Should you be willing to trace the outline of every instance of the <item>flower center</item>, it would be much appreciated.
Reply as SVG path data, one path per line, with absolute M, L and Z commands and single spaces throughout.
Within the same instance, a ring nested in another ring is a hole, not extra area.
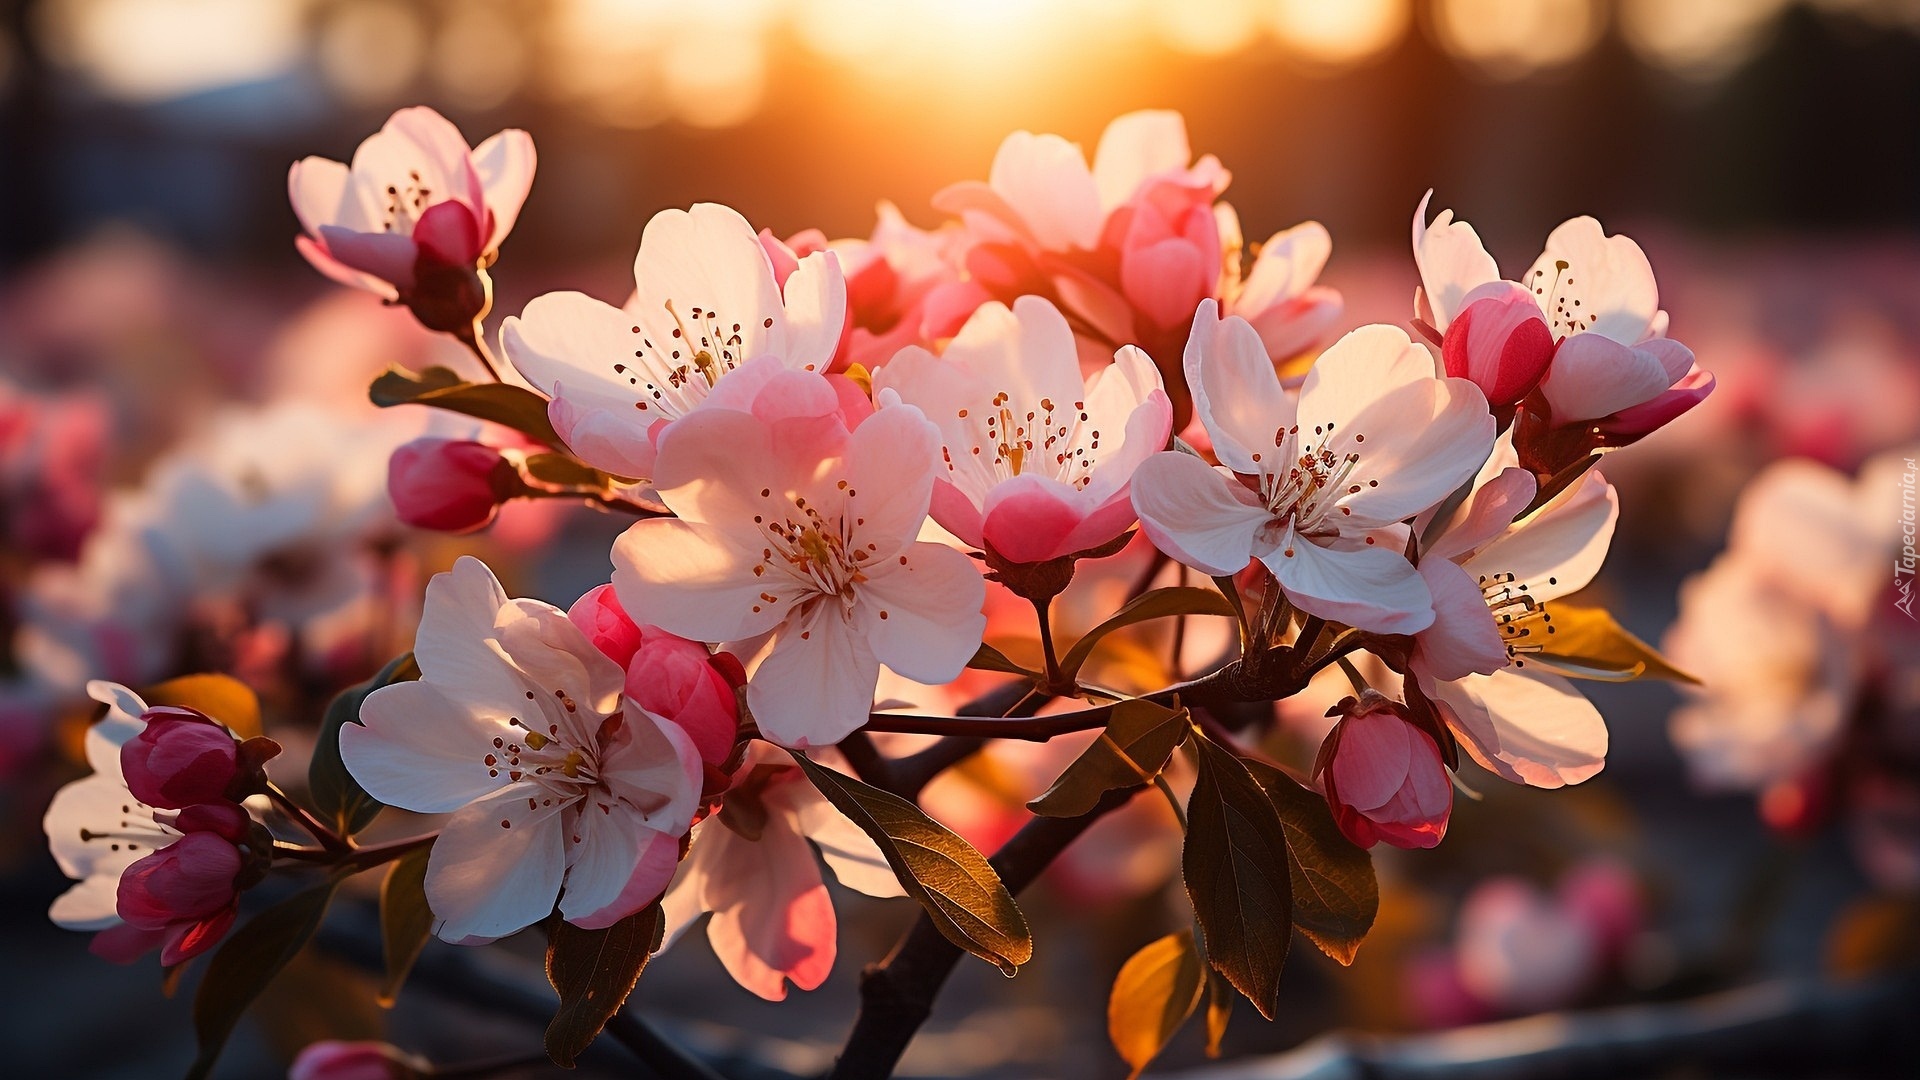
M 1340 497 L 1361 492 L 1364 487 L 1378 487 L 1378 480 L 1366 480 L 1363 485 L 1354 474 L 1361 460 L 1358 452 L 1335 453 L 1328 445 L 1334 431 L 1333 423 L 1315 427 L 1312 443 L 1304 445 L 1283 473 L 1277 468 L 1262 472 L 1260 490 L 1270 512 L 1281 524 L 1290 518 L 1297 532 L 1306 536 L 1334 536 L 1341 532 L 1336 517 L 1351 515 L 1350 508 L 1337 504 Z M 1280 460 L 1287 460 L 1289 444 L 1299 442 L 1299 425 L 1276 431 L 1274 441 Z M 1364 442 L 1365 435 L 1353 435 L 1355 444 Z M 1251 456 L 1265 470 L 1260 453 Z
M 974 457 L 987 463 L 1002 480 L 1039 468 L 1049 470 L 1053 477 L 1080 489 L 1090 484 L 1102 436 L 1098 430 L 1085 427 L 1090 418 L 1083 401 L 1072 402 L 1070 410 L 1060 409 L 1050 397 L 1041 397 L 1034 408 L 1022 410 L 1012 402 L 1010 391 L 997 391 L 975 420 L 974 444 L 966 449 Z M 950 471 L 958 471 L 950 447 L 942 452 Z M 974 409 L 960 408 L 956 416 L 964 421 L 974 417 Z
M 1576 282 L 1570 273 L 1570 264 L 1565 260 L 1555 260 L 1553 277 L 1548 279 L 1544 268 L 1535 269 L 1529 282 L 1537 302 L 1546 316 L 1552 336 L 1556 342 L 1572 334 L 1590 330 L 1597 320 L 1592 310 L 1582 310 L 1582 299 L 1571 291 Z
M 876 557 L 878 548 L 872 543 L 860 546 L 851 533 L 864 519 L 826 518 L 805 496 L 790 496 L 790 509 L 776 519 L 770 514 L 756 514 L 754 519 L 768 541 L 753 572 L 756 577 L 764 576 L 769 567 L 778 568 L 807 586 L 814 594 L 838 597 L 851 605 L 854 587 L 869 580 L 864 568 Z M 752 609 L 756 612 L 780 600 L 774 592 L 764 592 Z M 856 493 L 844 479 L 838 482 L 840 490 L 851 499 Z M 762 488 L 762 499 L 777 498 L 770 488 Z
M 429 206 L 433 192 L 423 182 L 419 170 L 410 170 L 404 184 L 388 184 L 385 190 L 386 202 L 383 220 L 384 231 L 410 236 L 416 222 Z
M 106 843 L 111 851 L 138 852 L 144 850 L 150 851 L 165 847 L 180 835 L 178 831 L 155 819 L 150 808 L 129 796 L 128 801 L 120 805 L 120 819 L 115 826 L 105 831 L 81 827 L 78 834 L 83 843 Z
M 1516 667 L 1526 666 L 1521 655 L 1545 652 L 1544 638 L 1555 633 L 1551 614 L 1540 600 L 1529 594 L 1529 584 L 1518 582 L 1515 574 L 1509 572 L 1478 576 L 1478 584 L 1504 641 L 1508 660 Z M 1557 578 L 1548 578 L 1549 585 L 1557 583 Z
M 669 419 L 680 417 L 700 402 L 723 376 L 752 358 L 746 355 L 742 323 L 725 319 L 721 314 L 702 305 L 692 305 L 684 317 L 670 298 L 663 304 L 673 323 L 669 338 L 655 344 L 645 326 L 631 325 L 631 332 L 640 338 L 640 345 L 632 351 L 635 359 L 645 362 L 637 367 L 623 361 L 612 364 L 614 375 L 625 379 L 640 395 L 635 404 L 640 412 L 657 412 Z M 774 320 L 770 316 L 762 319 L 762 329 L 770 329 Z

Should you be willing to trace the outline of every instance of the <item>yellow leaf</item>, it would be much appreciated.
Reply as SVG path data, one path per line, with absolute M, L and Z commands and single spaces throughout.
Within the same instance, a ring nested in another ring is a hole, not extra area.
M 1205 984 L 1205 972 L 1191 932 L 1177 932 L 1158 939 L 1135 953 L 1123 966 L 1113 983 L 1108 1006 L 1109 1037 L 1117 1053 L 1131 1068 L 1130 1080 L 1139 1076 L 1198 1007 Z
M 149 705 L 165 705 L 191 708 L 225 725 L 243 740 L 262 735 L 261 706 L 253 689 L 231 676 L 214 673 L 181 676 L 155 685 L 142 692 L 142 698 Z
M 1553 601 L 1546 608 L 1551 635 L 1541 637 L 1542 652 L 1520 654 L 1520 661 L 1539 663 L 1559 673 L 1573 677 L 1617 681 L 1640 678 L 1661 678 L 1697 685 L 1699 680 L 1668 663 L 1655 649 L 1621 627 L 1606 609 Z

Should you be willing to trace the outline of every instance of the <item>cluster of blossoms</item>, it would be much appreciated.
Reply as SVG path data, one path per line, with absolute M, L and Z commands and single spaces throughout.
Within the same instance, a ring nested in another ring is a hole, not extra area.
M 336 744 L 349 777 L 378 803 L 442 815 L 422 886 L 438 937 L 482 944 L 550 919 L 590 933 L 653 917 L 666 944 L 698 919 L 733 977 L 763 998 L 820 984 L 835 957 L 833 912 L 815 850 L 842 884 L 872 895 L 914 894 L 949 937 L 1010 970 L 1032 949 L 1009 893 L 983 858 L 922 813 L 902 770 L 926 761 L 877 751 L 871 732 L 1036 736 L 1109 728 L 1061 778 L 1126 740 L 1127 789 L 1156 777 L 1179 744 L 1193 752 L 1187 882 L 1203 927 L 1214 903 L 1194 865 L 1204 799 L 1253 795 L 1274 832 L 1295 788 L 1354 846 L 1432 847 L 1445 835 L 1460 752 L 1507 780 L 1546 788 L 1584 781 L 1603 767 L 1607 728 L 1569 677 L 1634 678 L 1659 660 L 1599 612 L 1563 602 L 1599 571 L 1619 509 L 1596 455 L 1641 438 L 1704 398 L 1713 382 L 1666 330 L 1646 256 L 1587 217 L 1564 223 L 1519 281 L 1504 280 L 1468 225 L 1416 211 L 1413 255 L 1422 283 L 1411 328 L 1361 326 L 1311 356 L 1340 314 L 1340 296 L 1315 282 L 1331 242 L 1313 222 L 1274 235 L 1248 261 L 1219 161 L 1193 157 L 1179 116 L 1149 111 L 1114 121 L 1092 161 L 1058 136 L 1015 133 L 995 157 L 988 181 L 952 185 L 935 202 L 958 220 L 923 232 L 885 205 L 871 239 L 775 238 L 719 204 L 659 212 L 640 237 L 632 296 L 618 305 L 573 292 L 542 295 L 488 336 L 491 267 L 533 180 L 531 140 L 506 131 L 473 149 L 437 114 L 412 108 L 362 145 L 350 166 L 310 157 L 289 178 L 306 257 L 331 277 L 372 290 L 468 346 L 499 385 L 466 383 L 445 369 L 382 376 L 374 400 L 435 405 L 518 429 L 522 443 L 435 439 L 393 454 L 388 487 L 405 521 L 455 532 L 485 526 L 502 500 L 564 494 L 639 517 L 612 546 L 610 581 L 566 610 L 507 595 L 486 565 L 466 556 L 430 584 L 412 658 L 419 674 L 372 689 Z M 1216 657 L 1190 659 L 1176 630 L 1171 685 L 1118 694 L 1082 670 L 1109 632 L 1132 621 L 1205 617 L 1236 624 Z M 1259 713 L 1337 663 L 1355 684 L 1304 785 L 1261 758 Z M 1081 565 L 1120 559 L 1136 528 L 1157 550 L 1150 573 L 1060 654 L 1052 611 Z M 931 690 L 986 670 L 1015 692 L 982 720 L 904 715 L 877 699 L 883 679 Z M 993 596 L 1031 606 L 1040 657 L 1027 668 L 986 645 Z M 933 893 L 907 849 L 941 851 L 985 899 L 956 921 L 949 872 Z M 1209 957 L 1265 1013 L 1267 976 L 1244 957 Z M 1164 717 L 1172 739 L 1155 762 L 1136 761 L 1138 716 Z M 101 759 L 89 784 L 156 803 Z M 196 925 L 209 941 L 232 915 L 230 887 Z M 1218 586 L 1148 587 L 1171 562 Z M 182 808 L 168 866 L 185 866 L 194 836 Z M 74 860 L 69 871 L 99 882 L 122 865 Z M 1034 721 L 1034 710 L 1077 698 L 1085 708 Z M 838 745 L 855 777 L 814 761 Z
M 1725 552 L 1681 588 L 1679 617 L 1664 641 L 1668 654 L 1704 681 L 1670 717 L 1671 735 L 1701 787 L 1756 794 L 1768 823 L 1787 832 L 1805 832 L 1836 816 L 1847 823 L 1864 868 L 1890 889 L 1920 884 L 1920 771 L 1913 766 L 1920 746 L 1920 625 L 1913 617 L 1911 563 L 1898 506 L 1915 485 L 1915 449 L 1873 458 L 1853 477 L 1805 459 L 1784 459 L 1757 475 L 1740 496 Z

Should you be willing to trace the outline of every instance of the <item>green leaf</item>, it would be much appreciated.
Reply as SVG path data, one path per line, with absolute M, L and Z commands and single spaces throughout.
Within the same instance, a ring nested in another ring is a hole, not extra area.
M 383 882 L 380 897 L 380 914 L 386 974 L 379 995 L 380 1004 L 390 1008 L 432 932 L 433 917 L 424 893 L 424 882 L 431 849 L 424 847 L 407 853 L 393 863 Z
M 525 473 L 541 483 L 571 488 L 580 487 L 605 490 L 612 482 L 613 476 L 594 468 L 565 453 L 536 453 L 525 458 Z
M 213 955 L 200 982 L 193 1007 L 193 1022 L 199 1047 L 198 1056 L 186 1075 L 188 1080 L 202 1080 L 208 1075 L 242 1014 L 274 977 L 291 961 L 319 927 L 338 880 L 329 880 L 257 915 L 234 932 Z
M 547 977 L 559 996 L 559 1007 L 545 1034 L 545 1048 L 550 1058 L 560 1067 L 570 1068 L 630 995 L 653 950 L 659 945 L 664 928 L 662 908 L 657 903 L 602 930 L 586 930 L 556 918 L 552 924 L 546 964 Z
M 369 399 L 382 408 L 405 404 L 423 404 L 511 427 L 549 446 L 563 445 L 548 417 L 546 399 L 526 388 L 504 383 L 467 383 L 453 370 L 435 365 L 418 372 L 395 366 L 375 378 L 369 388 Z
M 1005 673 L 1024 676 L 1038 680 L 1042 677 L 1040 673 L 1021 666 L 994 647 L 983 642 L 966 666 L 972 669 Z
M 1246 768 L 1272 800 L 1286 831 L 1294 926 L 1327 955 L 1343 965 L 1350 965 L 1376 917 L 1380 899 L 1369 852 L 1349 842 L 1338 829 L 1326 800 L 1267 763 L 1245 760 Z
M 1668 663 L 1654 648 L 1624 629 L 1606 609 L 1553 601 L 1545 606 L 1546 625 L 1551 627 L 1551 635 L 1530 626 L 1543 650 L 1537 653 L 1521 653 L 1518 659 L 1525 663 L 1538 663 L 1566 676 L 1607 681 L 1622 681 L 1639 678 L 1660 678 L 1697 685 L 1699 680 Z
M 916 804 L 815 763 L 797 751 L 792 754 L 810 780 L 833 805 L 875 841 L 904 889 L 921 904 L 937 929 L 954 944 L 996 965 L 1009 977 L 1032 956 L 1032 939 L 1026 920 L 1011 895 L 984 856 L 956 834 L 931 819 Z
M 339 749 L 339 733 L 347 723 L 357 723 L 360 709 L 367 696 L 380 687 L 419 677 L 419 670 L 410 651 L 391 661 L 372 678 L 340 693 L 328 706 L 319 729 L 309 769 L 309 794 L 321 817 L 347 835 L 355 834 L 372 822 L 382 807 L 351 775 L 343 764 Z
M 1139 950 L 1123 965 L 1111 988 L 1107 1012 L 1109 1038 L 1117 1053 L 1131 1067 L 1130 1080 L 1136 1080 L 1198 1007 L 1204 990 L 1206 969 L 1189 930 L 1162 937 Z
M 254 691 L 239 680 L 224 674 L 206 673 L 181 676 L 147 688 L 141 692 L 142 699 L 150 706 L 164 705 L 191 708 L 223 724 L 242 739 L 263 735 L 260 701 Z
M 1112 616 L 1090 630 L 1071 647 L 1061 661 L 1062 674 L 1069 679 L 1075 676 L 1101 639 L 1119 629 L 1147 620 L 1191 614 L 1237 617 L 1235 606 L 1223 595 L 1213 590 L 1194 586 L 1172 586 L 1152 590 L 1127 603 Z
M 1196 732 L 1198 778 L 1189 802 L 1187 834 L 1182 864 L 1188 892 L 1202 930 L 1209 962 L 1270 1021 L 1276 1015 L 1280 977 L 1291 936 L 1291 889 L 1284 827 L 1272 802 L 1238 757 Z
M 1105 793 L 1151 783 L 1193 726 L 1185 709 L 1171 709 L 1144 699 L 1128 699 L 1115 704 L 1107 726 L 1097 741 L 1081 753 L 1045 793 L 1027 804 L 1034 813 L 1054 817 L 1077 817 L 1091 811 Z

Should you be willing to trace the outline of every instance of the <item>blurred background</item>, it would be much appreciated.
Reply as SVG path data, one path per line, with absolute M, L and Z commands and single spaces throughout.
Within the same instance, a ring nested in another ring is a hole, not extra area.
M 1527 264 L 1559 220 L 1588 212 L 1647 249 L 1672 327 L 1720 384 L 1698 411 L 1606 463 L 1623 508 L 1610 566 L 1591 590 L 1650 642 L 1690 617 L 1697 656 L 1720 611 L 1682 612 L 1683 583 L 1715 561 L 1748 481 L 1782 458 L 1814 461 L 1864 519 L 1892 525 L 1900 491 L 1854 475 L 1920 442 L 1920 0 L 27 0 L 10 0 L 0 21 L 0 626 L 0 975 L 11 988 L 0 1036 L 20 1075 L 169 1076 L 191 1045 L 184 1000 L 163 1000 L 151 969 L 114 970 L 41 914 L 62 883 L 34 826 L 52 789 L 71 776 L 87 676 L 148 682 L 190 670 L 228 669 L 263 689 L 272 733 L 294 747 L 325 697 L 406 646 L 424 577 L 466 549 L 486 554 L 514 591 L 564 603 L 606 576 L 605 547 L 622 523 L 577 507 L 514 506 L 481 537 L 437 537 L 402 529 L 384 500 L 385 452 L 428 424 L 364 406 L 365 381 L 386 364 L 461 363 L 461 352 L 370 297 L 332 287 L 294 253 L 285 169 L 308 153 L 342 160 L 399 105 L 432 104 L 475 141 L 506 126 L 533 132 L 541 169 L 499 266 L 494 321 L 551 288 L 624 299 L 641 226 L 659 208 L 720 200 L 778 235 L 867 236 L 882 198 L 929 228 L 935 190 L 986 173 L 1000 139 L 1021 127 L 1093 145 L 1114 115 L 1149 106 L 1184 112 L 1196 152 L 1218 155 L 1249 237 L 1317 218 L 1335 238 L 1325 280 L 1347 297 L 1342 327 L 1410 318 L 1409 221 L 1423 191 L 1474 224 L 1509 274 Z M 1648 1057 L 1565 1060 L 1502 1075 L 1915 1075 L 1913 960 L 1920 956 L 1919 641 L 1880 604 L 1864 623 L 1810 622 L 1764 673 L 1729 668 L 1703 708 L 1764 682 L 1790 730 L 1818 708 L 1840 716 L 1797 741 L 1752 739 L 1773 764 L 1731 777 L 1707 761 L 1730 741 L 1669 736 L 1680 694 L 1662 683 L 1593 687 L 1614 736 L 1607 771 L 1565 793 L 1515 789 L 1479 773 L 1437 852 L 1376 851 L 1384 893 L 1379 929 L 1347 971 L 1297 946 L 1278 1024 L 1239 1015 L 1225 1046 L 1245 1076 L 1306 1076 L 1301 1060 L 1258 1062 L 1331 1030 L 1397 1035 L 1568 1009 L 1643 1006 Z M 906 1064 L 913 1075 L 1119 1076 L 1098 1005 L 1117 965 L 1169 921 L 1166 821 L 1118 825 L 1096 849 L 1126 863 L 1123 886 L 1083 866 L 1033 901 L 1043 954 L 1018 982 L 963 968 Z M 368 910 L 355 910 L 234 1047 L 222 1075 L 271 1075 L 306 1038 L 379 1033 L 449 1061 L 536 1049 L 544 987 L 529 956 L 429 949 L 423 981 L 389 1014 L 364 1001 Z M 826 988 L 771 1007 L 735 987 L 696 939 L 650 969 L 635 999 L 698 1049 L 802 1072 L 825 1065 L 850 1019 L 858 967 L 880 957 L 912 912 L 842 892 L 842 959 Z M 1044 763 L 1008 759 L 956 783 L 944 810 L 987 841 L 1008 828 L 1006 776 L 1045 786 Z M 1482 1056 L 1578 1041 L 1583 1027 L 1483 1029 Z M 1842 652 L 1849 678 L 1826 683 L 1808 649 Z M 1186 1031 L 1163 1060 L 1200 1068 L 1200 1035 Z M 1753 1035 L 1763 1029 L 1804 1036 L 1799 1055 Z M 1661 1041 L 1662 1023 L 1722 1035 Z M 630 1067 L 607 1050 L 588 1069 Z

